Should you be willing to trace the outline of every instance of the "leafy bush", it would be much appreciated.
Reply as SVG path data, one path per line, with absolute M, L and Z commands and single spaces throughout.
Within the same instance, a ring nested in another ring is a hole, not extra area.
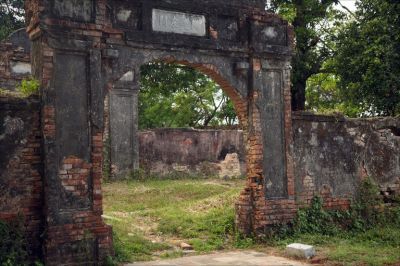
M 315 233 L 331 235 L 338 233 L 339 228 L 335 221 L 335 216 L 333 212 L 330 212 L 323 209 L 323 201 L 321 197 L 314 197 L 309 208 L 299 210 L 296 219 L 295 219 L 293 228 L 295 233 Z
M 349 210 L 325 210 L 323 207 L 323 199 L 317 196 L 313 198 L 309 207 L 299 210 L 296 217 L 292 223 L 273 227 L 266 235 L 275 239 L 283 239 L 294 235 L 307 234 L 316 234 L 320 235 L 333 236 L 348 232 L 348 233 L 364 231 L 380 226 L 393 225 L 400 225 L 400 206 L 394 207 L 385 207 L 383 200 L 380 196 L 378 187 L 371 178 L 367 178 L 360 185 L 356 200 Z
M 26 240 L 22 231 L 23 224 L 23 220 L 20 216 L 19 218 L 11 222 L 7 223 L 0 220 L 0 266 L 28 265 L 28 255 L 26 249 Z
M 17 87 L 17 90 L 22 94 L 27 97 L 29 96 L 38 94 L 40 85 L 38 80 L 35 79 L 31 77 L 30 78 L 22 80 L 20 86 Z

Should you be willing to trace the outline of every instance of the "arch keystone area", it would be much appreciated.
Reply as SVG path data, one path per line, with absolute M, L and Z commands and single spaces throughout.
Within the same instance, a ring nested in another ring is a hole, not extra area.
M 296 212 L 294 198 L 293 161 L 290 148 L 292 143 L 290 96 L 290 62 L 293 50 L 293 28 L 277 16 L 265 12 L 263 0 L 199 0 L 195 2 L 184 0 L 167 1 L 133 0 L 129 1 L 115 0 L 26 0 L 26 6 L 28 26 L 27 30 L 32 44 L 32 73 L 41 81 L 41 97 L 42 107 L 41 134 L 43 139 L 45 223 L 45 231 L 43 247 L 46 265 L 55 265 L 99 263 L 112 253 L 112 229 L 102 221 L 102 197 L 101 184 L 105 121 L 108 111 L 104 104 L 106 95 L 110 93 L 109 107 L 111 115 L 127 114 L 124 121 L 130 124 L 122 130 L 122 120 L 111 125 L 118 134 L 112 141 L 118 146 L 123 147 L 122 140 L 130 139 L 131 143 L 123 148 L 135 151 L 135 136 L 137 128 L 136 113 L 139 70 L 141 65 L 157 60 L 171 61 L 192 66 L 213 78 L 227 93 L 233 101 L 245 132 L 247 152 L 247 183 L 236 205 L 236 225 L 242 233 L 260 233 L 269 225 L 290 220 Z M 131 157 L 123 156 L 114 158 L 121 171 L 136 167 L 134 151 Z M 110 133 L 113 139 L 113 128 Z

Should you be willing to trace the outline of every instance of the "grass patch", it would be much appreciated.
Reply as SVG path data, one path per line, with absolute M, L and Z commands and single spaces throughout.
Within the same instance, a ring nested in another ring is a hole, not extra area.
M 116 241 L 117 260 L 123 262 L 149 260 L 156 258 L 172 258 L 182 256 L 183 252 L 177 248 L 182 241 L 191 244 L 196 252 L 200 253 L 232 248 L 235 242 L 234 231 L 234 203 L 244 185 L 245 180 L 192 179 L 162 180 L 152 179 L 146 181 L 134 180 L 109 183 L 104 184 L 104 212 L 107 223 L 113 225 Z
M 224 249 L 249 248 L 275 250 L 284 256 L 284 250 L 287 244 L 298 242 L 316 246 L 318 253 L 323 255 L 332 265 L 392 265 L 400 262 L 400 209 L 393 209 L 389 212 L 372 206 L 379 206 L 380 201 L 375 198 L 376 193 L 372 184 L 364 184 L 362 197 L 352 210 L 341 212 L 330 212 L 323 210 L 321 199 L 315 198 L 311 207 L 300 211 L 293 224 L 277 227 L 263 239 L 244 238 L 234 233 L 234 203 L 245 184 L 245 180 L 184 179 L 169 180 L 152 179 L 147 181 L 133 180 L 104 184 L 104 209 L 107 223 L 113 225 L 115 236 L 115 245 L 118 262 L 126 262 L 164 258 L 176 258 L 185 254 L 178 247 L 181 242 L 190 243 L 198 254 Z
M 293 243 L 304 243 L 316 246 L 318 254 L 323 254 L 331 262 L 340 265 L 392 265 L 400 262 L 400 229 L 395 226 L 388 226 L 384 227 L 378 227 L 370 229 L 364 232 L 351 233 L 343 231 L 337 235 L 312 234 L 308 233 L 297 234 L 293 236 L 278 240 L 269 243 L 269 245 L 279 247 L 283 255 L 286 245 Z
M 278 246 L 283 250 L 286 245 L 290 243 L 297 242 L 314 245 L 318 248 L 320 253 L 324 254 L 329 261 L 339 265 L 400 265 L 400 207 L 393 204 L 385 205 L 382 197 L 379 196 L 379 191 L 376 186 L 371 180 L 366 180 L 360 187 L 359 197 L 349 211 L 327 211 L 322 208 L 322 199 L 315 196 L 310 207 L 299 210 L 297 217 L 291 226 L 282 226 L 275 229 L 274 240 L 269 244 Z

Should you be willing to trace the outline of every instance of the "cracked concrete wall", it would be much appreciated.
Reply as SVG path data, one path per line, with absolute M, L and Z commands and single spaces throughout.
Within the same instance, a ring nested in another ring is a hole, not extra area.
M 296 113 L 293 120 L 296 196 L 297 202 L 308 202 L 312 196 L 328 194 L 335 198 L 353 198 L 357 193 L 360 181 L 370 176 L 379 186 L 382 194 L 387 201 L 400 193 L 400 118 L 348 119 L 342 117 L 324 116 L 317 116 L 304 113 Z

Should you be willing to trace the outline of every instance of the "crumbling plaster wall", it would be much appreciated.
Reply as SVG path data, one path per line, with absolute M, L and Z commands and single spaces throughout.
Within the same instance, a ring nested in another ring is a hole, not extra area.
M 347 119 L 340 116 L 327 116 L 298 112 L 293 114 L 293 130 L 294 142 L 293 149 L 296 199 L 297 203 L 301 205 L 309 203 L 313 196 L 319 195 L 325 198 L 326 207 L 347 207 L 350 200 L 356 197 L 360 182 L 368 177 L 372 178 L 379 186 L 382 196 L 388 201 L 393 197 L 400 194 L 400 118 Z M 150 168 L 160 164 L 164 166 L 166 171 L 171 171 L 170 164 L 195 166 L 205 162 L 217 162 L 223 159 L 227 153 L 239 153 L 240 162 L 244 163 L 245 146 L 243 142 L 243 132 L 236 130 L 231 131 L 176 129 L 159 129 L 140 132 L 139 136 L 140 156 L 142 164 Z
M 300 203 L 308 203 L 314 194 L 329 198 L 342 199 L 350 199 L 356 197 L 360 181 L 370 176 L 379 186 L 382 195 L 387 200 L 400 193 L 400 118 L 347 119 L 335 116 L 317 116 L 305 113 L 296 113 L 293 120 L 294 152 L 296 191 L 296 200 Z M 334 206 L 335 202 L 327 201 L 327 205 Z
M 245 175 L 245 145 L 243 131 L 239 130 L 211 130 L 181 129 L 157 129 L 142 131 L 138 133 L 140 168 L 155 174 L 165 175 L 182 172 L 182 174 L 188 174 L 198 176 L 204 176 L 237 177 Z

